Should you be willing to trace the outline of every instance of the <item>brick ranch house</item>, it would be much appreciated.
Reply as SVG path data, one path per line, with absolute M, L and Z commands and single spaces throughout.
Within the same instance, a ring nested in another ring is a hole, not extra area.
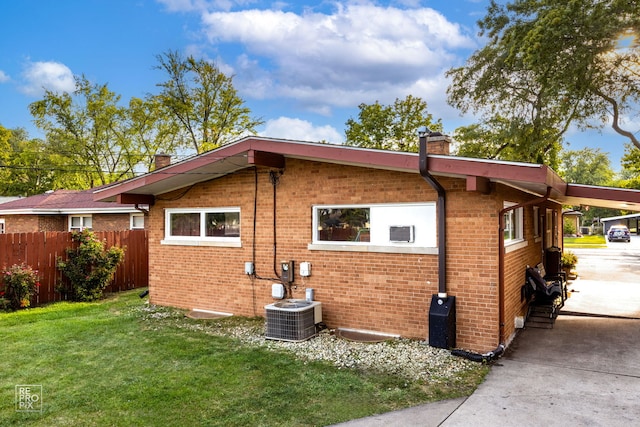
M 562 245 L 562 205 L 596 205 L 640 210 L 640 191 L 566 184 L 552 169 L 542 165 L 450 157 L 447 137 L 421 138 L 421 154 L 406 153 L 256 137 L 249 137 L 142 176 L 97 190 L 95 200 L 149 204 L 149 286 L 151 303 L 251 316 L 265 315 L 264 305 L 274 302 L 271 285 L 282 278 L 280 261 L 295 260 L 291 297 L 305 299 L 305 288 L 314 288 L 316 300 L 321 301 L 323 321 L 330 327 L 352 328 L 424 339 L 428 336 L 430 302 L 440 292 L 456 298 L 456 346 L 483 353 L 511 340 L 516 332 L 516 320 L 526 314 L 527 302 L 520 299 L 526 266 L 541 262 L 546 247 Z M 311 264 L 311 275 L 302 277 L 297 268 L 302 262 Z M 246 262 L 252 262 L 255 271 L 246 274 Z
M 96 201 L 92 200 L 95 189 L 85 190 L 58 190 L 14 200 L 0 204 L 0 233 L 19 233 L 53 231 L 80 231 L 87 228 L 97 231 L 116 231 L 145 228 L 144 210 L 149 207 L 144 206 L 142 211 L 133 204 L 127 205 L 116 205 L 112 203 Z

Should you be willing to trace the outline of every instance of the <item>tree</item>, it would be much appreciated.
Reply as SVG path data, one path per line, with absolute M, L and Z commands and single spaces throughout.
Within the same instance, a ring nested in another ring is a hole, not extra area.
M 27 131 L 21 128 L 13 129 L 6 129 L 0 126 L 0 160 L 1 164 L 0 175 L 0 195 L 7 196 L 28 196 L 41 193 L 54 187 L 54 183 L 60 176 L 55 167 L 52 156 L 48 153 L 45 143 L 40 139 L 30 139 Z
M 640 150 L 630 143 L 626 143 L 625 146 L 625 151 L 621 161 L 622 165 L 622 170 L 620 174 L 621 179 L 617 183 L 618 186 L 626 188 L 631 188 L 640 189 Z
M 157 97 L 160 102 L 182 127 L 189 142 L 189 146 L 199 153 L 218 147 L 244 134 L 255 133 L 255 128 L 264 122 L 250 117 L 250 111 L 238 95 L 232 84 L 232 78 L 225 75 L 212 63 L 202 60 L 197 60 L 190 56 L 184 59 L 177 51 L 169 51 L 156 57 L 159 64 L 156 68 L 164 71 L 168 76 L 168 80 L 157 85 L 163 89 Z
M 0 183 L 5 183 L 10 172 L 9 155 L 11 150 L 9 141 L 12 136 L 11 130 L 5 128 L 0 125 Z
M 118 104 L 120 96 L 109 90 L 107 85 L 93 84 L 82 76 L 76 78 L 76 89 L 73 97 L 67 93 L 59 94 L 50 90 L 45 91 L 44 99 L 30 104 L 30 110 L 36 126 L 45 132 L 49 149 L 63 158 L 67 165 L 67 173 L 72 177 L 66 188 L 88 188 L 109 183 L 133 176 L 133 167 L 137 162 L 139 154 L 132 145 L 130 139 L 120 137 L 127 133 L 122 127 L 127 111 Z
M 554 168 L 558 166 L 558 153 L 561 148 L 561 143 L 553 140 L 554 130 L 535 129 L 523 120 L 516 118 L 509 119 L 497 116 L 487 119 L 485 122 L 457 128 L 454 133 L 454 138 L 459 144 L 456 155 L 468 157 L 537 163 L 547 164 Z M 539 134 L 543 134 L 543 138 L 535 139 Z
M 607 153 L 603 153 L 599 148 L 583 148 L 585 149 L 567 151 L 563 152 L 561 158 L 561 168 L 560 172 L 566 182 L 589 185 L 597 185 L 602 186 L 611 184 L 614 174 Z
M 425 126 L 432 131 L 442 131 L 442 124 L 440 119 L 434 123 L 432 115 L 427 112 L 427 103 L 420 98 L 409 95 L 403 100 L 396 99 L 393 105 L 382 105 L 378 102 L 369 105 L 363 103 L 359 105 L 360 112 L 357 120 L 350 118 L 346 123 L 346 145 L 400 151 L 417 152 L 419 148 L 418 143 L 418 128 Z
M 478 23 L 481 30 L 480 35 L 488 38 L 488 43 L 472 55 L 463 67 L 451 69 L 447 74 L 453 81 L 448 90 L 448 103 L 464 112 L 480 113 L 485 125 L 496 119 L 525 122 L 527 126 L 519 126 L 528 135 L 520 140 L 536 142 L 538 156 L 544 157 L 562 142 L 562 137 L 573 123 L 580 128 L 602 127 L 610 121 L 614 130 L 640 148 L 640 143 L 631 131 L 623 128 L 622 116 L 631 112 L 640 100 L 640 45 L 637 38 L 640 31 L 640 17 L 637 0 L 610 0 L 604 1 L 582 0 L 515 0 L 505 5 L 499 5 L 492 0 L 486 16 Z M 498 144 L 510 144 L 509 140 L 503 138 Z
M 123 141 L 130 141 L 132 153 L 128 158 L 132 169 L 138 168 L 145 172 L 152 170 L 154 166 L 154 155 L 161 153 L 173 153 L 180 147 L 182 142 L 180 125 L 174 120 L 160 104 L 157 97 L 151 96 L 144 99 L 131 98 L 126 114 L 126 122 L 123 126 L 123 134 L 118 135 Z

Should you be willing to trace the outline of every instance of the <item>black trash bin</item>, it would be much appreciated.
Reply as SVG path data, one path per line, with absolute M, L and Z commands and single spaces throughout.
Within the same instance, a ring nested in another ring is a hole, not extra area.
M 555 276 L 559 275 L 562 271 L 562 251 L 559 247 L 551 246 L 545 250 L 545 260 L 544 264 L 547 275 L 551 276 Z
M 450 349 L 456 347 L 456 319 L 455 296 L 441 297 L 435 294 L 432 297 L 429 314 L 429 345 L 436 348 Z

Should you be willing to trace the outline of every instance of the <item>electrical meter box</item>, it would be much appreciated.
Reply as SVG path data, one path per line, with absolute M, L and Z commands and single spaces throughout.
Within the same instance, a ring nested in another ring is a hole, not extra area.
M 288 261 L 281 261 L 281 279 L 283 283 L 294 283 L 295 266 L 295 262 L 292 260 Z

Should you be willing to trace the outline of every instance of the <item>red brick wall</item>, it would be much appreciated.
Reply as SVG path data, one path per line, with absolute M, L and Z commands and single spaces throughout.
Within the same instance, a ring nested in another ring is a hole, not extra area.
M 504 339 L 510 341 L 516 331 L 515 322 L 515 317 L 526 317 L 528 307 L 527 302 L 522 300 L 521 288 L 525 283 L 525 270 L 527 265 L 534 266 L 544 261 L 544 230 L 540 229 L 540 237 L 534 236 L 534 211 L 533 206 L 523 206 L 524 236 L 527 243 L 525 247 L 509 252 L 505 254 L 505 288 Z M 526 196 L 523 200 L 523 196 L 520 192 L 505 187 L 498 189 L 505 202 L 520 202 L 535 199 L 535 196 Z M 548 201 L 539 205 L 540 213 L 544 213 L 546 209 L 558 211 L 558 218 L 561 218 L 561 206 Z M 551 246 L 557 242 L 549 242 L 546 246 Z
M 38 231 L 68 231 L 68 221 L 67 216 L 63 215 L 39 215 L 39 226 Z
M 307 249 L 312 239 L 312 204 L 362 204 L 436 201 L 436 192 L 418 175 L 287 159 L 286 169 L 277 186 L 277 254 L 274 261 L 296 260 L 294 298 L 304 298 L 306 287 L 315 288 L 315 298 L 323 303 L 323 317 L 328 326 L 368 329 L 422 339 L 428 337 L 428 314 L 431 296 L 438 291 L 438 255 L 325 251 Z M 182 190 L 159 197 L 149 216 L 150 284 L 152 303 L 227 312 L 239 315 L 264 315 L 264 305 L 273 302 L 270 285 L 276 281 L 252 279 L 244 274 L 244 261 L 251 261 L 253 251 L 254 171 L 246 170 L 223 178 L 196 185 L 186 192 Z M 498 342 L 498 242 L 498 214 L 504 200 L 494 193 L 487 195 L 466 192 L 464 180 L 442 178 L 441 182 L 447 190 L 447 272 L 448 292 L 457 298 L 457 346 L 483 352 L 495 348 Z M 221 207 L 241 206 L 242 248 L 161 245 L 164 234 L 164 208 Z M 256 272 L 260 277 L 274 278 L 273 205 L 273 188 L 269 180 L 269 169 L 259 168 L 255 241 Z M 298 264 L 304 261 L 312 263 L 312 276 L 300 278 Z M 510 277 L 509 290 L 514 286 Z
M 39 231 L 39 217 L 36 215 L 8 215 L 4 216 L 5 220 L 5 233 L 16 233 L 35 232 Z
M 92 231 L 113 231 L 130 230 L 130 214 L 126 213 L 124 214 L 92 214 Z

